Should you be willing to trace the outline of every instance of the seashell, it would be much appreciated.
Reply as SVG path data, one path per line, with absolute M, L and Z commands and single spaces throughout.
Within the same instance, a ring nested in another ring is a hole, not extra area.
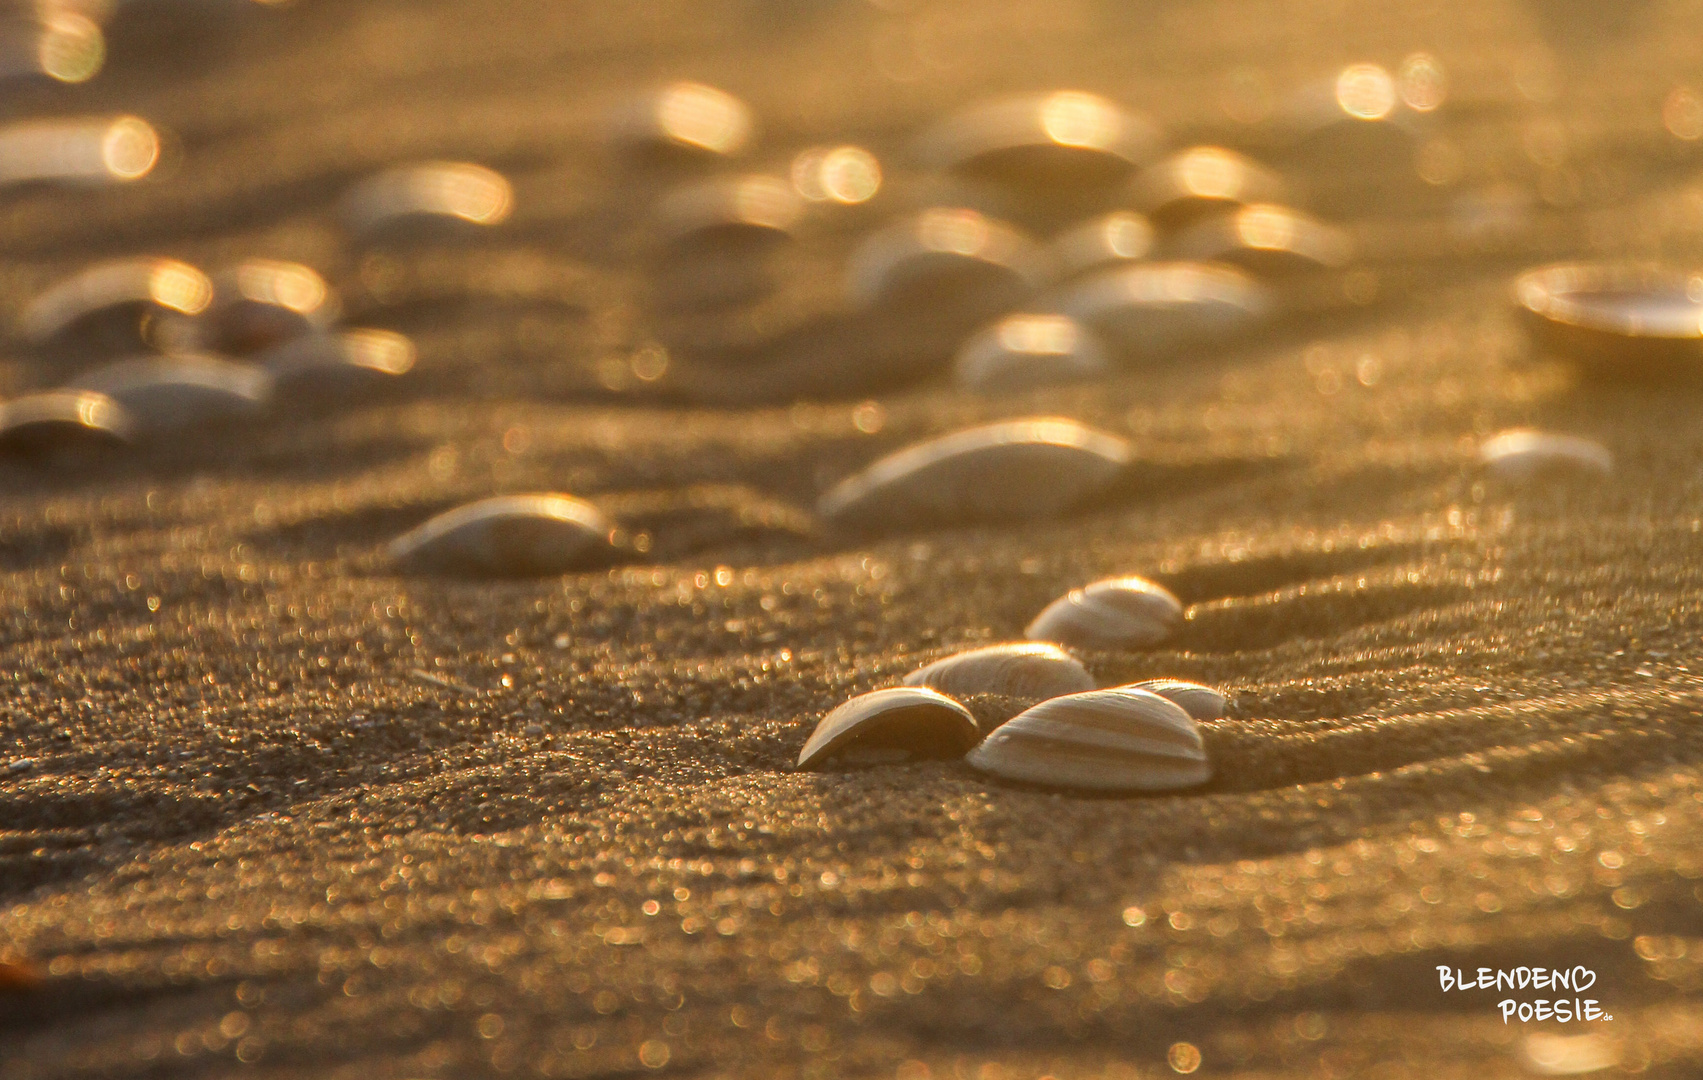
M 1186 230 L 1175 239 L 1175 252 L 1186 258 L 1233 263 L 1258 273 L 1281 274 L 1307 270 L 1339 268 L 1349 261 L 1352 246 L 1345 233 L 1299 212 L 1271 204 L 1253 204 L 1227 215 L 1209 217 Z
M 1693 379 L 1703 373 L 1703 273 L 1686 273 L 1653 266 L 1562 264 L 1533 269 L 1518 276 L 1513 291 L 1518 315 L 1538 350 L 1571 359 L 1593 374 L 1605 376 L 1652 376 Z
M 607 560 L 613 551 L 612 526 L 592 504 L 562 494 L 528 494 L 493 497 L 458 507 L 438 515 L 394 540 L 388 549 L 392 558 L 410 569 L 437 574 L 490 577 L 550 576 Z
M 1050 306 L 1101 334 L 1108 343 L 1143 359 L 1159 358 L 1221 342 L 1251 327 L 1269 314 L 1274 306 L 1269 291 L 1240 270 L 1210 263 L 1164 262 L 1128 266 L 1090 276 L 1057 296 Z
M 1564 1035 L 1534 1030 L 1525 1036 L 1521 1048 L 1522 1062 L 1531 1073 L 1546 1076 L 1582 1075 L 1606 1070 L 1622 1063 L 1621 1049 L 1616 1040 L 1600 1031 L 1571 1035 Z
M 671 83 L 632 102 L 617 112 L 613 126 L 614 141 L 639 155 L 669 157 L 728 158 L 742 153 L 753 140 L 755 123 L 750 109 L 739 99 L 719 89 L 696 82 L 683 81 Z
M 1108 791 L 1162 791 L 1191 787 L 1208 781 L 1212 771 L 1197 724 L 1179 705 L 1144 690 L 1122 688 L 1092 691 L 1050 699 L 1032 707 L 997 729 L 965 758 L 974 768 L 1007 779 L 1058 787 Z
M 903 683 L 908 686 L 925 686 L 955 697 L 979 694 L 995 694 L 1010 697 L 1043 699 L 1095 689 L 1095 681 L 1080 662 L 1055 645 L 1038 642 L 1020 642 L 983 647 L 955 654 L 921 667 L 905 677 Z
M 1516 428 L 1488 438 L 1479 448 L 1479 462 L 1488 474 L 1499 481 L 1522 483 L 1550 476 L 1580 475 L 1609 476 L 1613 469 L 1613 456 L 1602 444 L 1580 437 L 1554 434 Z
M 1048 245 L 1047 270 L 1051 281 L 1071 280 L 1111 267 L 1148 258 L 1154 248 L 1154 231 L 1147 219 L 1135 213 L 1114 212 L 1063 232 Z
M 1109 484 L 1131 460 L 1131 450 L 1124 440 L 1062 418 L 1034 418 L 1004 422 L 965 430 L 919 443 L 884 457 L 862 471 L 840 482 L 820 499 L 820 515 L 843 526 L 861 528 L 920 521 L 959 523 L 1054 516 Z
M 214 296 L 201 325 L 205 347 L 228 354 L 245 354 L 260 351 L 293 338 L 325 330 L 335 323 L 339 313 L 338 302 L 320 275 L 309 267 L 293 263 L 252 258 L 213 275 Z
M 793 188 L 800 197 L 811 203 L 827 203 L 845 206 L 861 205 L 874 198 L 881 188 L 883 177 L 878 159 L 866 149 L 852 144 L 832 147 L 813 147 L 802 151 L 794 157 L 790 171 Z
M 33 17 L 13 18 L 0 21 L 0 78 L 45 78 L 71 84 L 85 82 L 99 72 L 106 58 L 105 37 L 98 23 L 80 12 L 40 6 Z
M 187 334 L 187 319 L 202 314 L 213 298 L 213 285 L 203 273 L 189 264 L 169 259 L 145 257 L 112 260 L 96 264 L 50 287 L 30 302 L 21 316 L 18 335 L 39 349 L 52 352 L 99 355 L 170 346 Z
M 797 764 L 800 769 L 813 769 L 835 759 L 871 762 L 912 758 L 957 758 L 976 744 L 980 736 L 975 720 L 964 707 L 942 693 L 927 688 L 907 686 L 874 691 L 850 699 L 824 716 L 801 750 Z
M 1067 316 L 1048 314 L 1015 314 L 1004 318 L 971 338 L 960 350 L 954 362 L 956 380 L 968 389 L 985 393 L 1010 393 L 1042 386 L 1099 377 L 1111 371 L 1105 351 L 1093 334 Z
M 121 449 L 129 445 L 133 428 L 131 420 L 121 405 L 102 394 L 73 390 L 57 390 L 20 397 L 0 406 L 0 453 L 35 458 L 88 455 Z
M 289 340 L 253 357 L 256 363 L 272 375 L 276 395 L 281 398 L 339 397 L 371 390 L 411 371 L 417 357 L 413 342 L 402 334 L 376 329 L 356 329 L 335 333 L 316 333 Z
M 1139 689 L 1155 694 L 1177 704 L 1194 719 L 1198 721 L 1223 719 L 1228 713 L 1229 708 L 1226 696 L 1214 688 L 1191 682 L 1172 679 L 1153 679 L 1130 684 L 1120 689 Z
M 1399 167 L 1411 176 L 1418 135 L 1413 113 L 1404 107 L 1397 81 L 1384 67 L 1370 63 L 1353 63 L 1340 70 L 1332 81 L 1311 86 L 1293 98 L 1282 120 L 1291 157 L 1319 169 L 1345 169 L 1352 171 Z
M 962 176 L 1057 195 L 1104 189 L 1126 178 L 1140 164 L 1151 158 L 1160 144 L 1159 130 L 1151 123 L 1094 94 L 1065 90 L 1042 95 L 1004 98 L 977 105 L 952 116 L 925 133 L 918 146 L 919 155 L 926 165 Z
M 888 226 L 868 236 L 852 255 L 848 270 L 848 292 L 860 306 L 936 303 L 970 295 L 987 296 L 1010 307 L 1033 290 L 1039 267 L 1034 242 L 1014 227 L 966 208 L 935 208 Z
M 0 186 L 34 183 L 50 183 L 99 186 L 137 181 L 150 173 L 159 160 L 160 144 L 158 133 L 147 122 L 133 116 L 22 121 L 0 127 Z
M 344 197 L 340 205 L 341 218 L 352 233 L 365 240 L 415 238 L 440 236 L 466 229 L 495 226 L 505 221 L 513 210 L 512 187 L 502 175 L 486 167 L 470 163 L 438 161 L 389 168 L 357 184 Z
M 122 405 L 139 432 L 154 432 L 232 420 L 258 413 L 269 401 L 272 388 L 271 376 L 263 369 L 208 356 L 178 355 L 166 357 L 144 356 L 117 361 L 83 374 L 69 388 L 101 393 Z
M 1240 154 L 1218 146 L 1199 146 L 1174 154 L 1144 170 L 1132 184 L 1132 204 L 1154 222 L 1166 228 L 1178 228 L 1208 216 L 1253 203 L 1272 202 L 1282 198 L 1283 184 L 1277 174 Z
M 761 246 L 787 239 L 803 212 L 802 198 L 786 183 L 771 176 L 753 175 L 722 177 L 687 184 L 666 195 L 657 209 L 656 231 L 663 245 L 676 249 Z
M 1178 598 L 1162 586 L 1141 577 L 1129 576 L 1102 580 L 1068 593 L 1045 608 L 1027 627 L 1023 636 L 1031 640 L 1048 641 L 1071 647 L 1098 650 L 1148 648 L 1171 638 L 1183 621 L 1184 609 Z

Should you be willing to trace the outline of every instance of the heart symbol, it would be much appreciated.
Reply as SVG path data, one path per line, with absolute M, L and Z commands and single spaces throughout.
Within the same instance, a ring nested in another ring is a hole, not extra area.
M 1594 970 L 1587 969 L 1582 966 L 1575 967 L 1573 983 L 1575 991 L 1582 991 L 1594 985 L 1598 977 Z M 1582 975 L 1588 974 L 1591 982 L 1587 983 L 1582 981 Z

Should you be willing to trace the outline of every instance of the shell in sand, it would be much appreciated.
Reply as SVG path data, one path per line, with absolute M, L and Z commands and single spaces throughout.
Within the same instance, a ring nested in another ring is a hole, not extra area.
M 1106 791 L 1165 791 L 1195 786 L 1208 780 L 1212 772 L 1196 722 L 1177 704 L 1141 689 L 1097 690 L 1053 699 L 1033 706 L 995 731 L 965 759 L 975 768 L 1003 778 L 1058 787 Z

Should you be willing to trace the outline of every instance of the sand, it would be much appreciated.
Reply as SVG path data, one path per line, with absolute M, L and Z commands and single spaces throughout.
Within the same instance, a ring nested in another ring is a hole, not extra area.
M 1700 69 L 1695 4 L 1160 2 L 329 3 L 298 6 L 221 28 L 159 16 L 115 30 L 111 68 L 84 88 L 17 92 L 14 113 L 133 111 L 173 133 L 159 177 L 121 190 L 11 192 L 0 210 L 0 316 L 94 256 L 159 252 L 210 265 L 251 253 L 312 263 L 342 291 L 351 322 L 408 331 L 422 351 L 408 385 L 378 400 L 171 440 L 104 467 L 67 473 L 1 466 L 0 1076 L 541 1077 L 642 1075 L 1009 1080 L 1160 1076 L 1490 1078 L 1589 1068 L 1680 1078 L 1703 1069 L 1703 655 L 1703 474 L 1695 389 L 1584 381 L 1529 349 L 1507 310 L 1515 270 L 1562 257 L 1697 258 L 1703 245 L 1702 147 L 1664 129 L 1663 102 Z M 1392 66 L 1423 48 L 1448 68 L 1451 99 L 1431 123 L 1443 185 L 1314 174 L 1312 207 L 1354 233 L 1362 271 L 1335 300 L 1223 350 L 1081 386 L 975 399 L 855 335 L 759 347 L 832 311 L 851 239 L 926 186 L 902 158 L 912 132 L 943 109 L 994 91 L 1078 85 L 1148 111 L 1179 143 L 1215 139 L 1258 150 L 1262 129 L 1226 117 L 1263 84 L 1277 98 L 1362 58 Z M 1171 675 L 1225 687 L 1238 717 L 1205 725 L 1216 778 L 1198 792 L 1090 798 L 1000 783 L 952 762 L 798 774 L 789 765 L 824 711 L 959 647 L 1010 639 L 1057 594 L 1114 572 L 1150 574 L 1191 605 L 1186 630 L 1159 650 L 1083 656 L 1102 684 Z M 661 181 L 622 165 L 600 140 L 600 118 L 637 88 L 685 75 L 746 96 L 763 123 L 750 167 L 776 169 L 807 144 L 856 140 L 888 163 L 887 202 L 832 219 L 785 257 L 784 289 L 718 329 L 760 343 L 726 354 L 675 346 L 665 375 L 631 361 L 654 342 L 710 341 L 718 327 L 672 324 L 647 302 L 642 224 Z M 1058 520 L 843 536 L 810 513 L 817 493 L 883 452 L 972 423 L 1026 415 L 1067 415 L 1130 439 L 1141 464 L 1117 492 Z M 556 578 L 488 583 L 396 576 L 384 542 L 438 510 L 489 493 L 555 489 L 589 498 L 628 530 L 629 562 Z M 477 159 L 514 178 L 516 217 L 493 236 L 384 256 L 348 248 L 331 211 L 336 194 L 378 164 L 426 156 Z M 1617 459 L 1610 481 L 1509 491 L 1472 471 L 1477 440 L 1520 423 L 1598 438 Z M 1438 969 L 1591 968 L 1604 1020 L 1505 1024 L 1495 1003 L 1569 994 L 1441 989 Z M 16 349 L 0 371 L 5 396 L 65 377 Z

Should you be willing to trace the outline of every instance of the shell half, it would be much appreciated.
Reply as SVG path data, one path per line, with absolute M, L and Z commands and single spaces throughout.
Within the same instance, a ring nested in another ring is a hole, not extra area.
M 1184 618 L 1184 609 L 1177 597 L 1164 587 L 1141 577 L 1131 576 L 1099 581 L 1071 592 L 1050 604 L 1025 628 L 1025 638 L 1092 650 L 1112 650 L 1153 647 L 1173 636 Z
M 1175 679 L 1152 679 L 1131 684 L 1121 689 L 1138 689 L 1153 693 L 1177 704 L 1197 721 L 1223 719 L 1228 713 L 1228 702 L 1224 694 L 1213 688 L 1201 684 Z
M 980 736 L 974 717 L 960 704 L 940 692 L 923 687 L 905 686 L 874 691 L 852 698 L 824 716 L 800 752 L 797 765 L 802 769 L 813 769 L 835 759 L 896 760 L 915 757 L 956 758 L 975 745 Z
M 1523 429 L 1501 432 L 1481 444 L 1478 457 L 1481 467 L 1494 479 L 1515 484 L 1530 482 L 1548 477 L 1583 476 L 1608 477 L 1613 471 L 1613 456 L 1607 448 L 1590 439 Z
M 1058 787 L 1108 791 L 1162 791 L 1191 787 L 1208 781 L 1212 770 L 1197 723 L 1177 704 L 1142 689 L 1113 689 L 1092 691 L 1048 700 L 1028 709 L 992 733 L 967 756 L 968 763 L 979 770 L 1007 779 Z
M 612 526 L 592 504 L 562 494 L 530 494 L 493 497 L 459 507 L 438 515 L 394 540 L 389 548 L 392 558 L 407 568 L 428 573 L 482 577 L 544 576 L 562 573 L 607 560 L 613 549 L 611 541 Z
M 255 415 L 269 403 L 273 382 L 266 370 L 209 356 L 181 355 L 168 357 L 137 357 L 117 361 L 81 375 L 70 387 L 103 394 L 122 405 L 140 432 L 158 432 L 222 422 Z
M 990 646 L 958 653 L 933 662 L 910 673 L 902 680 L 906 686 L 924 686 L 952 695 L 992 694 L 1020 698 L 1045 699 L 1094 689 L 1095 681 L 1080 662 L 1055 645 L 1039 642 L 1022 642 Z

